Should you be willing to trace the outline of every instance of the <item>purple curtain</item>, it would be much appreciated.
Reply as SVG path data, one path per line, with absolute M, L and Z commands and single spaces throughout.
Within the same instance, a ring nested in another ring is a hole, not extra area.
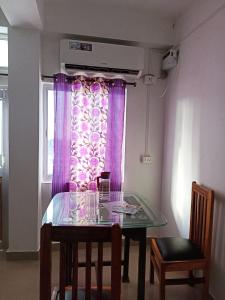
M 111 178 L 110 189 L 113 191 L 120 191 L 122 182 L 122 150 L 123 142 L 124 122 L 125 100 L 125 84 L 123 80 L 118 79 L 111 83 L 109 89 L 109 102 L 107 124 L 107 136 L 106 149 L 105 166 L 105 170 L 111 172 L 110 177 Z
M 62 74 L 57 74 L 54 80 L 55 104 L 55 109 L 54 144 L 54 159 L 53 168 L 52 191 L 52 197 L 56 194 L 60 192 L 64 192 L 69 191 L 70 171 L 70 120 L 71 116 L 70 103 L 70 99 L 71 89 L 67 79 L 66 75 Z

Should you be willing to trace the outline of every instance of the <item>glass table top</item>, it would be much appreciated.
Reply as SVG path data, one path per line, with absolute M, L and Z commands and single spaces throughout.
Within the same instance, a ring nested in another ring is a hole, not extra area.
M 66 225 L 107 225 L 116 223 L 120 224 L 121 228 L 138 228 L 159 227 L 167 224 L 167 222 L 164 216 L 147 205 L 143 198 L 133 193 L 117 192 L 112 192 L 103 195 L 98 192 L 86 191 L 88 192 L 69 192 L 56 194 L 51 201 L 42 219 L 42 224 L 47 223 L 52 223 L 53 226 Z

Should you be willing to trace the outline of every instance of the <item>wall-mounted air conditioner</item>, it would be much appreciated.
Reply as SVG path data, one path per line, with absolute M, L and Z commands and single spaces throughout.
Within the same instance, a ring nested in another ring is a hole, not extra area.
M 162 69 L 163 71 L 167 71 L 173 68 L 177 65 L 178 55 L 178 51 L 174 49 L 170 49 L 170 50 L 166 52 L 167 53 L 163 56 L 162 65 Z
M 113 78 L 118 77 L 123 78 L 130 77 L 139 79 L 144 68 L 144 49 L 139 47 L 119 45 L 84 41 L 64 39 L 60 41 L 60 56 L 61 70 L 69 74 L 83 74 L 89 76 L 97 76 L 102 75 L 106 77 Z

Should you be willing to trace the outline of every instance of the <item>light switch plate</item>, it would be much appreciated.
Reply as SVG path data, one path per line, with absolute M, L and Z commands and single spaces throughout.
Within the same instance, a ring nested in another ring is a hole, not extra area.
M 146 164 L 150 164 L 152 161 L 152 157 L 149 155 L 142 155 L 141 158 L 142 163 Z

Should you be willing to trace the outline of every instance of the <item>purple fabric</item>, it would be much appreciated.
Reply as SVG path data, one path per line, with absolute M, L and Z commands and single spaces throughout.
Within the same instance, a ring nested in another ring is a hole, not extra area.
M 124 121 L 125 99 L 125 85 L 123 80 L 116 80 L 109 86 L 109 104 L 108 108 L 107 129 L 106 155 L 105 160 L 105 171 L 110 171 L 110 189 L 113 191 L 120 191 L 122 182 L 122 149 L 123 143 Z
M 105 149 L 107 134 L 107 126 L 106 122 L 108 113 L 108 105 L 109 89 L 104 81 L 81 80 L 77 78 L 72 85 L 71 121 L 71 174 L 70 191 L 75 191 L 96 190 L 96 177 L 99 176 L 104 169 L 105 157 Z
M 54 159 L 53 168 L 52 191 L 52 197 L 56 194 L 60 192 L 64 192 L 69 191 L 70 171 L 70 121 L 71 113 L 70 106 L 71 108 L 70 99 L 70 85 L 67 80 L 66 75 L 62 74 L 57 74 L 54 81 L 55 101 L 55 106 L 54 147 Z
M 54 82 L 55 100 L 55 117 L 54 150 L 53 176 L 52 185 L 52 197 L 59 192 L 65 192 L 71 190 L 77 190 L 96 189 L 96 178 L 103 170 L 111 172 L 111 191 L 120 191 L 122 180 L 122 154 L 124 123 L 125 97 L 125 85 L 123 80 L 116 80 L 106 88 L 104 81 L 89 84 L 85 81 L 75 80 L 72 84 L 68 82 L 66 75 L 62 74 L 57 74 Z

